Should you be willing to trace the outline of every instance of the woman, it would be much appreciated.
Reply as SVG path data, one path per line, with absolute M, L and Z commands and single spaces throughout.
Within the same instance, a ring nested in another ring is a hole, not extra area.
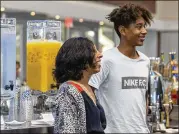
M 62 46 L 57 55 L 56 59 L 55 68 L 53 72 L 55 80 L 60 85 L 55 104 L 56 106 L 54 113 L 55 124 L 54 125 L 54 133 L 104 133 L 104 129 L 106 126 L 106 120 L 103 108 L 101 106 L 95 96 L 94 91 L 88 84 L 89 79 L 91 75 L 100 71 L 100 62 L 103 55 L 99 52 L 98 52 L 93 42 L 86 38 L 81 37 L 77 38 L 72 38 L 67 40 Z

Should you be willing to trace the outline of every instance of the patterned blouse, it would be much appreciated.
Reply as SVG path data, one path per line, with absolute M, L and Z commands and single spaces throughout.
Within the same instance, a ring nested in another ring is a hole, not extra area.
M 76 90 L 74 86 L 65 82 L 60 86 L 55 103 L 56 107 L 53 114 L 54 116 L 55 121 L 54 126 L 54 132 L 55 134 L 66 133 L 86 133 L 86 114 L 84 101 L 82 96 L 78 90 Z
M 54 132 L 55 134 L 64 133 L 100 133 L 100 134 L 104 133 L 104 130 L 106 126 L 106 120 L 103 108 L 101 106 L 98 102 L 98 99 L 97 102 L 97 107 L 92 101 L 79 85 L 69 82 L 65 82 L 60 86 L 58 94 L 55 102 L 56 107 L 54 111 L 54 116 L 55 121 L 54 126 Z

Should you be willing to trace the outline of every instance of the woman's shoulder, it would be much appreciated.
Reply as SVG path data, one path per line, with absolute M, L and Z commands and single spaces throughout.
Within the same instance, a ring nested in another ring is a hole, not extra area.
M 67 93 L 74 95 L 75 94 L 80 94 L 76 88 L 68 82 L 66 82 L 62 83 L 59 87 L 58 94 Z
M 59 86 L 58 93 L 59 94 L 67 92 L 70 88 L 70 86 L 68 82 L 65 82 L 63 83 Z
M 70 97 L 70 98 L 79 102 L 83 102 L 83 98 L 81 94 L 78 90 L 78 89 L 68 82 L 65 82 L 60 85 L 57 95 L 57 98 L 64 96 Z

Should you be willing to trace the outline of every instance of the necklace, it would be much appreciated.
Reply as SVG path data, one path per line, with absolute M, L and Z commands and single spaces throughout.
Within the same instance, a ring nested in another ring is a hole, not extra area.
M 96 98 L 94 92 L 90 92 L 84 85 L 80 83 L 75 81 L 69 80 L 70 81 L 77 84 L 81 86 L 85 92 L 91 99 L 94 103 L 96 106 Z

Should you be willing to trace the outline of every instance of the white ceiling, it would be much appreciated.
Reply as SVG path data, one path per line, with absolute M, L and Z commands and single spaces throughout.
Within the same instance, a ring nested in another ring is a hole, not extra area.
M 91 1 L 1 1 L 1 6 L 2 6 L 8 9 L 16 9 L 24 11 L 34 11 L 48 14 L 50 16 L 54 16 L 58 14 L 59 15 L 63 17 L 68 17 L 81 18 L 90 20 L 95 21 L 103 21 L 108 24 L 112 25 L 106 18 L 105 20 L 106 15 L 110 13 L 116 6 L 98 3 L 95 3 Z M 174 20 L 175 21 L 163 21 L 154 19 L 154 23 L 152 23 L 152 26 L 148 29 L 159 30 L 174 30 L 174 31 L 178 30 L 178 21 Z
M 45 13 L 51 16 L 54 16 L 58 14 L 61 16 L 66 16 L 71 17 L 82 18 L 97 21 L 107 21 L 105 18 L 105 16 L 113 10 L 115 6 L 107 6 L 102 4 L 102 5 L 98 3 L 79 1 L 1 1 L 2 6 L 6 8 L 10 8 L 15 9 L 29 11 L 33 11 Z

